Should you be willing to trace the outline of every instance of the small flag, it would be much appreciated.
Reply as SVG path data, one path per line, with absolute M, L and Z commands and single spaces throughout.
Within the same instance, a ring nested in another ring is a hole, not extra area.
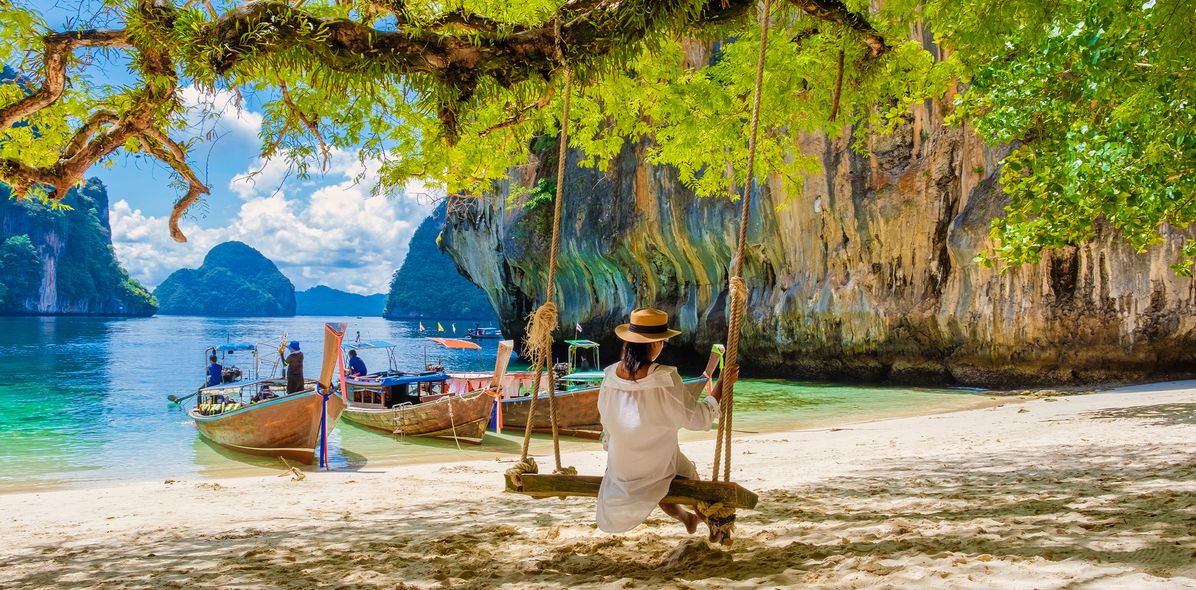
M 425 327 L 424 326 L 421 321 L 419 324 L 419 332 L 422 333 L 426 331 Z
M 439 321 L 438 323 L 437 321 L 437 326 L 438 332 L 444 332 L 445 330 Z
M 582 328 L 580 324 L 581 323 L 575 323 L 575 329 L 578 334 L 582 334 Z

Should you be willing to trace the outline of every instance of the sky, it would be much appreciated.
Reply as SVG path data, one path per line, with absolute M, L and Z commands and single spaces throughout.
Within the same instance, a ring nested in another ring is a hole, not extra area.
M 212 193 L 194 207 L 180 225 L 190 241 L 178 244 L 169 236 L 167 221 L 172 205 L 181 193 L 171 182 L 170 169 L 156 160 L 117 152 L 108 166 L 96 165 L 86 175 L 100 178 L 108 187 L 113 242 L 118 258 L 131 275 L 152 290 L 174 270 L 198 267 L 210 247 L 228 240 L 240 240 L 268 256 L 300 291 L 320 284 L 360 294 L 386 292 L 393 271 L 401 265 L 416 227 L 431 213 L 437 194 L 419 182 L 409 183 L 402 192 L 370 197 L 377 170 L 376 162 L 361 163 L 353 153 L 335 152 L 325 173 L 315 165 L 305 181 L 295 177 L 281 160 L 263 161 L 260 157 L 262 115 L 251 95 L 241 102 L 229 91 L 206 96 L 192 86 L 179 89 L 197 136 L 213 138 L 194 145 L 188 160 Z M 20 4 L 39 9 L 50 26 L 61 28 L 86 15 L 79 0 L 34 0 Z M 121 61 L 116 59 L 101 64 L 96 74 L 115 81 L 132 80 Z

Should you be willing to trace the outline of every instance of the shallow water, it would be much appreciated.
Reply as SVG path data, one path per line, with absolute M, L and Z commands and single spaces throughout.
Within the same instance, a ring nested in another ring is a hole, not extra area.
M 251 341 L 263 345 L 262 374 L 270 374 L 275 362 L 270 357 L 284 332 L 303 343 L 308 378 L 318 373 L 324 318 L 208 318 L 163 316 L 143 319 L 74 318 L 0 318 L 0 489 L 25 489 L 57 484 L 80 485 L 116 480 L 179 479 L 204 475 L 268 474 L 281 470 L 278 460 L 241 455 L 206 443 L 186 416 L 187 406 L 170 403 L 166 396 L 190 394 L 203 379 L 204 347 L 228 341 Z M 735 431 L 744 432 L 788 430 L 977 406 L 986 398 L 957 390 L 847 386 L 746 379 L 736 389 Z M 329 438 L 332 468 L 366 470 L 381 463 L 506 458 L 519 453 L 519 438 L 512 435 L 488 435 L 484 445 L 459 447 L 450 441 L 409 438 L 399 440 L 341 422 Z M 394 322 L 376 318 L 349 319 L 348 339 L 388 339 L 398 344 L 399 368 L 418 369 L 425 359 L 440 360 L 452 371 L 484 370 L 492 367 L 498 341 L 481 341 L 482 351 L 453 351 L 428 346 L 418 332 L 418 322 Z M 380 350 L 362 353 L 372 372 L 388 363 Z M 569 441 L 564 449 L 594 448 L 592 441 Z M 457 322 L 461 335 L 472 322 Z

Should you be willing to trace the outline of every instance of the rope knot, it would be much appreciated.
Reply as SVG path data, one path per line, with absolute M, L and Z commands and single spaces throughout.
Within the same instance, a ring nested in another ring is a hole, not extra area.
M 553 302 L 547 301 L 530 315 L 526 328 L 525 345 L 524 353 L 533 367 L 551 367 L 551 358 L 553 334 L 558 322 L 557 308 Z
M 522 475 L 528 473 L 533 474 L 538 473 L 538 466 L 533 457 L 525 457 L 505 472 L 508 483 L 516 490 L 521 490 L 523 485 L 522 479 Z
M 746 302 L 749 292 L 749 290 L 743 278 L 739 276 L 732 276 L 729 280 L 729 289 L 731 300 L 734 302 Z
M 698 502 L 696 508 L 703 517 L 709 529 L 709 540 L 724 545 L 731 545 L 731 536 L 735 528 L 736 510 L 732 507 L 727 506 L 722 503 L 714 503 Z

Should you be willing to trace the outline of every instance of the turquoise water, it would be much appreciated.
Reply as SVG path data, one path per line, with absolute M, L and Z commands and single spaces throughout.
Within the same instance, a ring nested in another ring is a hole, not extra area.
M 309 377 L 316 375 L 321 359 L 323 322 L 334 318 L 222 318 L 166 317 L 119 319 L 53 317 L 0 319 L 0 490 L 65 484 L 77 485 L 116 480 L 180 479 L 204 475 L 259 474 L 277 472 L 281 467 L 277 460 L 240 455 L 211 445 L 199 437 L 186 414 L 186 407 L 167 402 L 167 396 L 191 393 L 202 380 L 205 346 L 228 341 L 251 341 L 264 345 L 263 373 L 270 374 L 274 362 L 270 352 L 284 332 L 303 343 Z M 737 387 L 736 431 L 753 432 L 784 430 L 909 414 L 974 407 L 987 398 L 960 391 L 808 384 L 766 380 L 746 380 Z M 502 457 L 519 453 L 518 440 L 512 435 L 489 436 L 484 445 L 457 447 L 453 442 L 410 438 L 400 441 L 341 422 L 330 438 L 333 468 L 362 470 L 370 464 Z M 418 322 L 392 322 L 377 318 L 349 319 L 349 340 L 359 331 L 362 339 L 388 339 L 397 343 L 400 368 L 422 368 L 425 354 L 456 371 L 492 369 L 498 342 L 481 340 L 482 351 L 453 351 L 427 346 L 418 333 Z M 379 350 L 362 354 L 372 371 L 386 367 L 386 358 Z M 592 448 L 593 442 L 572 441 L 565 448 Z M 457 322 L 460 334 L 473 322 Z

